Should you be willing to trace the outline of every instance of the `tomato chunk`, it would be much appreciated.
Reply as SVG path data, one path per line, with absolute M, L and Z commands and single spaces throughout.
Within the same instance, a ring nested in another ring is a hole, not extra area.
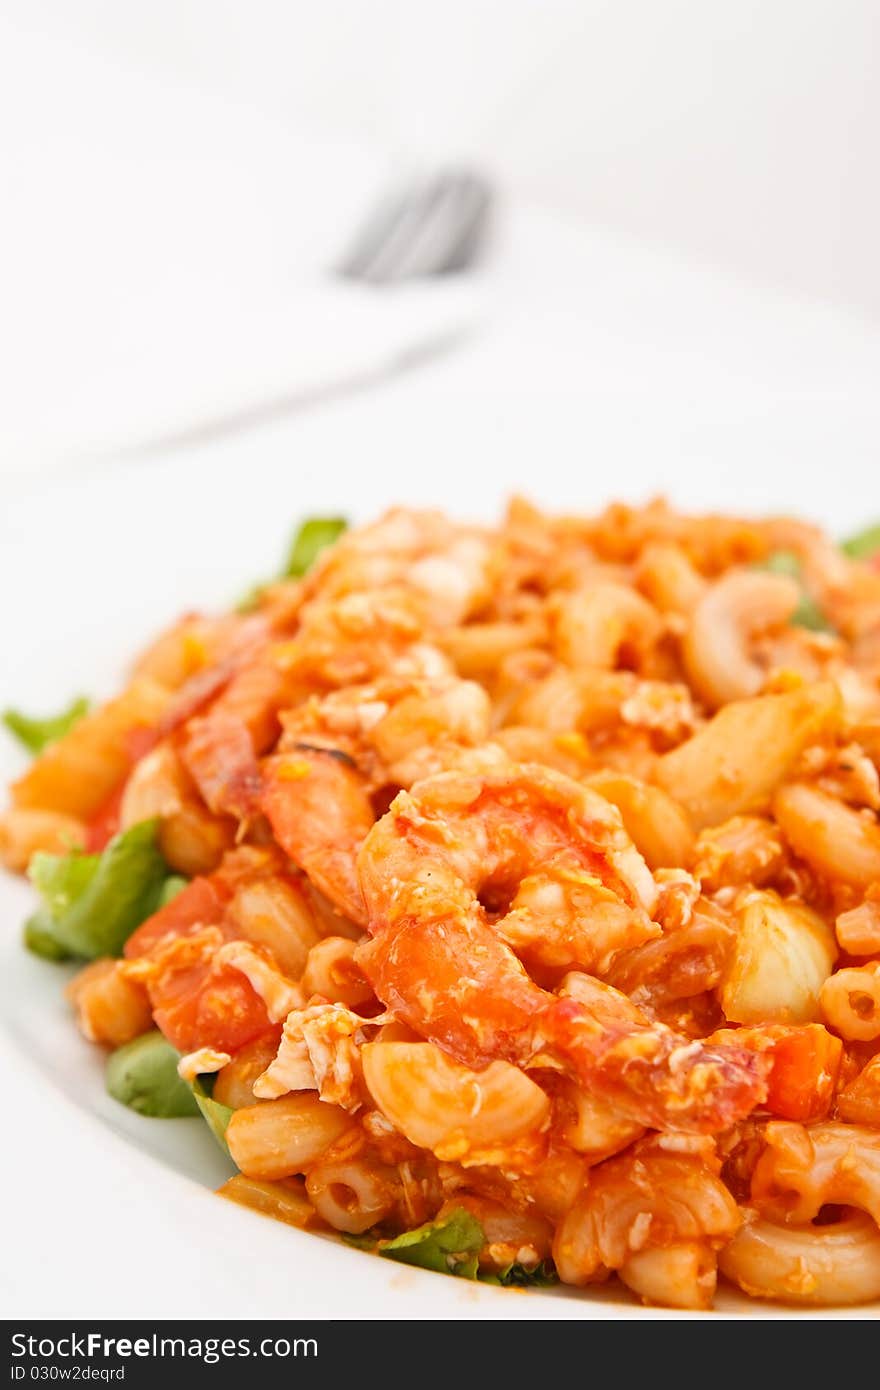
M 157 943 L 167 936 L 185 936 L 197 926 L 218 924 L 231 894 L 221 880 L 197 877 L 169 902 L 141 924 L 129 938 L 124 949 L 125 958 L 132 959 L 148 954 Z
M 834 1095 L 843 1052 L 841 1040 L 819 1024 L 770 1026 L 720 1030 L 713 1035 L 713 1041 L 738 1044 L 751 1050 L 770 1055 L 771 1065 L 767 1080 L 768 1090 L 765 1107 L 778 1118 L 807 1123 L 824 1118 L 829 1112 Z
M 821 1025 L 811 1024 L 797 1028 L 793 1027 L 773 1041 L 770 1051 L 772 1062 L 768 1083 L 767 1108 L 780 1117 L 805 1123 L 823 1118 L 829 1112 L 842 1055 L 842 1042 Z
M 170 963 L 147 983 L 156 1024 L 175 1048 L 184 1053 L 206 1046 L 232 1054 L 252 1041 L 277 1029 L 268 1016 L 264 1003 L 241 973 L 232 968 L 200 963 L 177 969 Z
M 245 846 L 227 853 L 219 867 L 209 876 L 195 877 L 180 893 L 138 927 L 125 945 L 125 958 L 145 962 L 144 982 L 149 994 L 156 1024 L 177 1050 L 187 1052 L 206 1046 L 233 1053 L 250 1042 L 279 1029 L 269 1018 L 264 1002 L 239 969 L 214 962 L 219 945 L 240 935 L 235 923 L 227 919 L 226 910 L 238 886 L 278 874 L 284 868 L 284 859 L 276 850 Z

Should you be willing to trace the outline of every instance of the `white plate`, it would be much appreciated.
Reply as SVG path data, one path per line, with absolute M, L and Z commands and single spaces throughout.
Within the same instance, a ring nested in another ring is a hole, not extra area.
M 637 409 L 554 385 L 552 373 L 540 385 L 525 376 L 476 389 L 473 376 L 451 363 L 448 369 L 250 436 L 21 497 L 6 506 L 0 524 L 0 590 L 3 606 L 3 683 L 0 702 L 50 712 L 76 692 L 108 693 L 139 644 L 184 608 L 225 603 L 275 568 L 295 517 L 329 510 L 363 518 L 398 500 L 432 501 L 464 515 L 494 515 L 505 494 L 518 487 L 546 504 L 593 508 L 615 494 L 639 498 L 664 487 L 683 503 L 758 510 L 796 506 L 839 527 L 859 526 L 880 511 L 880 497 L 864 500 L 863 484 L 880 435 L 874 406 L 765 399 L 683 414 L 643 399 Z M 208 1190 L 224 1177 L 222 1158 L 198 1122 L 141 1120 L 103 1095 L 100 1054 L 77 1037 L 60 995 L 65 971 L 33 959 L 18 947 L 19 924 L 30 907 L 28 886 L 9 878 L 0 882 L 3 934 L 0 950 L 0 1062 L 4 1079 L 4 1249 L 0 1285 L 6 1317 L 307 1316 L 481 1318 L 646 1318 L 683 1316 L 639 1308 L 619 1289 L 582 1296 L 566 1292 L 515 1294 L 409 1270 L 274 1223 L 215 1199 Z M 801 1316 L 724 1295 L 718 1299 L 722 1315 Z M 17 758 L 4 744 L 0 772 L 12 776 Z

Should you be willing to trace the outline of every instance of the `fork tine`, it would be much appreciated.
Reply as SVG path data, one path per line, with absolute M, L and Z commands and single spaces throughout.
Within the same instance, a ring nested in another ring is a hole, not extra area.
M 347 278 L 360 278 L 389 233 L 390 229 L 400 214 L 404 195 L 396 193 L 382 199 L 374 208 L 364 224 L 360 225 L 335 268 L 336 273 Z
M 379 267 L 383 279 L 401 280 L 427 276 L 438 273 L 448 260 L 450 253 L 460 242 L 466 204 L 462 178 L 457 175 L 446 175 L 437 179 L 434 188 L 434 195 L 427 206 L 423 217 L 410 228 L 408 237 L 397 241 Z
M 490 190 L 485 181 L 467 173 L 454 175 L 454 198 L 444 210 L 446 220 L 435 225 L 435 244 L 429 246 L 424 255 L 431 263 L 429 273 L 437 275 L 463 268 L 471 262 L 484 235 L 490 201 Z
M 486 181 L 467 172 L 449 171 L 383 201 L 356 238 L 337 267 L 337 272 L 344 276 L 377 284 L 443 273 L 466 266 L 472 260 L 484 232 L 492 196 Z
M 445 264 L 439 268 L 438 273 L 451 273 L 465 269 L 475 261 L 483 244 L 489 226 L 493 199 L 492 191 L 485 180 L 469 175 L 465 192 L 467 203 L 462 212 L 462 223 L 457 243 L 451 245 Z
M 397 215 L 399 207 L 399 197 L 385 199 L 377 205 L 364 224 L 359 226 L 355 236 L 348 244 L 344 253 L 334 267 L 334 273 L 344 278 L 356 279 L 361 277 L 363 270 L 381 243 L 391 222 Z
M 401 224 L 411 224 L 433 189 L 433 184 L 408 185 L 382 199 L 364 225 L 359 229 L 345 254 L 337 266 L 338 273 L 349 278 L 362 279 L 369 278 L 370 269 L 387 245 L 399 237 Z
M 406 266 L 410 263 L 412 249 L 432 224 L 447 194 L 447 180 L 442 178 L 431 180 L 409 196 L 402 199 L 397 219 L 390 227 L 384 241 L 377 248 L 374 256 L 363 277 L 373 283 L 385 283 L 407 278 Z

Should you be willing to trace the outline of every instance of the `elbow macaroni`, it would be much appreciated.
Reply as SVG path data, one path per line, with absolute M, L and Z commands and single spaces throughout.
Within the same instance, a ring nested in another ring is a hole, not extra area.
M 716 825 L 737 815 L 765 810 L 807 746 L 835 730 L 840 721 L 841 701 L 836 687 L 829 683 L 803 687 L 786 693 L 762 695 L 726 705 L 688 741 L 659 760 L 656 780 L 686 808 L 697 830 Z
M 827 1024 L 848 1041 L 871 1042 L 880 1036 L 880 962 L 864 966 L 842 969 L 826 980 L 820 993 L 820 1004 Z
M 858 1215 L 829 1226 L 789 1227 L 760 1219 L 748 1223 L 721 1252 L 719 1262 L 722 1272 L 748 1295 L 790 1303 L 822 1306 L 866 1303 L 880 1297 L 880 1231 L 872 1219 Z
M 730 963 L 721 990 L 721 1003 L 727 1018 L 736 1023 L 809 1023 L 818 1018 L 822 991 L 831 973 L 837 954 L 836 944 L 832 933 L 817 913 L 785 903 L 772 891 L 747 892 L 738 914 L 739 923 Z
M 518 1069 L 498 1060 L 481 1072 L 473 1072 L 449 1059 L 433 1043 L 379 1042 L 366 1044 L 361 1052 L 365 1083 L 378 1108 L 413 1144 L 433 1151 L 438 1158 L 468 1163 L 485 1161 L 488 1154 L 502 1154 L 527 1136 L 542 1131 L 550 1116 L 550 1101 L 542 1089 Z

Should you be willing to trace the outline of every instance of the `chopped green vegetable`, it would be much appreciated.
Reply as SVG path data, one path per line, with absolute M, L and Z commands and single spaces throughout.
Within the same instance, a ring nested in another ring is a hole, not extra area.
M 63 856 L 38 853 L 33 856 L 28 875 L 44 898 L 44 911 L 38 915 L 41 929 L 52 935 L 59 948 L 74 956 L 90 960 L 102 955 L 118 955 L 131 932 L 156 909 L 168 869 L 156 845 L 156 820 L 144 821 L 115 836 L 101 854 L 88 855 L 76 852 Z
M 157 903 L 157 910 L 165 906 L 188 886 L 189 881 L 185 876 L 172 874 L 167 877 L 161 887 Z
M 803 587 L 802 567 L 798 556 L 792 551 L 780 550 L 772 553 L 760 567 L 770 572 L 785 575 L 795 579 L 801 586 L 801 598 L 790 620 L 792 625 L 818 632 L 833 632 L 834 629 L 813 599 L 808 595 Z
M 84 697 L 77 697 L 67 709 L 56 715 L 43 718 L 33 718 L 15 709 L 8 709 L 1 714 L 3 722 L 13 735 L 33 754 L 38 754 L 48 745 L 62 737 L 89 711 L 89 701 Z
M 452 1210 L 443 1222 L 434 1221 L 390 1239 L 381 1238 L 375 1229 L 360 1235 L 343 1234 L 343 1240 L 356 1248 L 368 1250 L 398 1261 L 428 1269 L 503 1287 L 549 1287 L 559 1282 L 553 1261 L 545 1260 L 531 1268 L 518 1262 L 512 1262 L 497 1272 L 479 1270 L 478 1256 L 485 1243 L 485 1236 L 481 1223 L 464 1208 Z
M 246 614 L 252 612 L 259 606 L 262 595 L 266 587 L 266 582 L 252 585 L 242 597 L 235 603 L 235 611 L 240 614 Z
M 142 1115 L 161 1118 L 190 1117 L 198 1114 L 198 1106 L 190 1088 L 179 1076 L 176 1068 L 181 1056 L 156 1029 L 111 1052 L 106 1065 L 106 1089 L 113 1098 Z
M 313 518 L 302 523 L 293 540 L 283 572 L 284 577 L 301 577 L 311 568 L 321 551 L 335 542 L 347 528 L 347 521 L 342 518 Z
M 44 910 L 48 918 L 53 924 L 63 919 L 89 888 L 96 874 L 101 855 L 95 854 L 85 854 L 77 849 L 66 855 L 61 856 L 40 852 L 33 855 L 28 871 L 28 875 L 44 899 Z
M 493 1274 L 481 1272 L 479 1276 L 481 1282 L 500 1285 L 504 1287 L 550 1287 L 558 1283 L 559 1279 L 555 1267 L 551 1261 L 546 1260 L 531 1268 L 515 1262 Z
M 792 624 L 815 632 L 834 633 L 835 629 L 812 599 L 804 593 L 790 620 Z
M 196 1078 L 191 1084 L 191 1092 L 197 1106 L 217 1142 L 224 1152 L 229 1153 L 225 1137 L 226 1129 L 233 1113 L 231 1108 L 213 1099 L 212 1092 L 215 1079 L 213 1075 L 204 1075 Z
M 302 523 L 291 542 L 286 561 L 280 574 L 280 579 L 301 578 L 311 568 L 321 551 L 335 542 L 347 528 L 348 524 L 344 518 L 312 518 Z M 236 612 L 247 613 L 258 607 L 267 581 L 252 586 L 236 605 Z
M 69 951 L 57 941 L 53 933 L 51 918 L 48 913 L 47 909 L 43 908 L 26 921 L 23 931 L 24 947 L 34 954 L 48 960 L 59 962 L 71 959 Z
M 477 1278 L 478 1256 L 484 1242 L 484 1234 L 480 1222 L 464 1208 L 456 1208 L 441 1222 L 430 1222 L 390 1240 L 380 1240 L 377 1245 L 378 1254 L 403 1263 L 471 1279 Z
M 852 560 L 868 560 L 880 554 L 880 523 L 873 525 L 840 543 L 840 547 Z
M 760 567 L 770 572 L 786 575 L 796 579 L 800 584 L 802 576 L 801 564 L 799 558 L 794 552 L 786 550 L 779 550 L 771 553 Z
M 366 1232 L 357 1234 L 344 1232 L 339 1233 L 344 1243 L 354 1248 L 376 1253 L 380 1238 L 377 1232 L 377 1228 L 372 1228 Z

